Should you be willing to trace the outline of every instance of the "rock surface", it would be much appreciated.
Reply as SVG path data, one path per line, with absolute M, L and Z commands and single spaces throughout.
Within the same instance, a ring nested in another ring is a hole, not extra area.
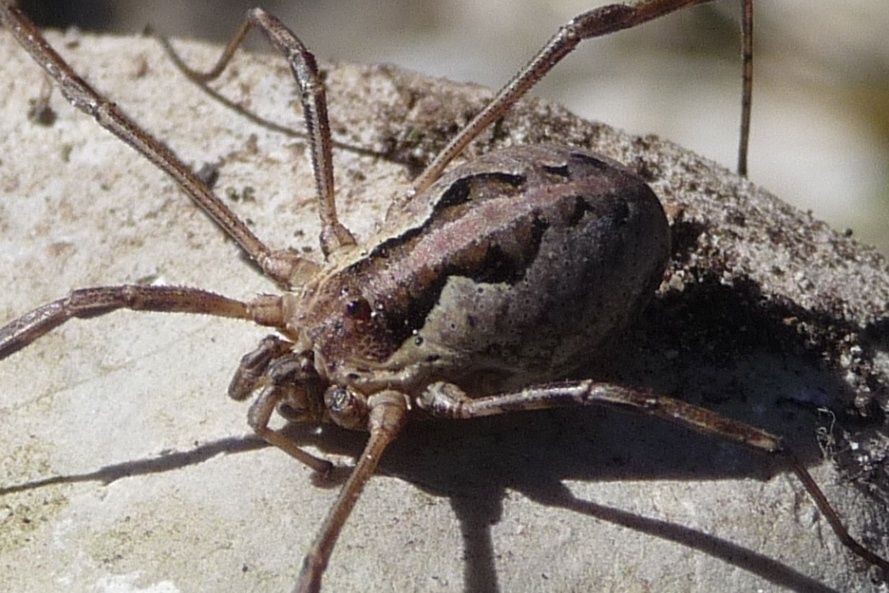
M 413 426 L 387 455 L 343 533 L 323 583 L 329 591 L 877 591 L 865 567 L 841 546 L 793 476 L 745 451 L 645 418 L 593 409 L 545 412 L 464 424 Z M 209 318 L 125 313 L 67 325 L 0 363 L 0 591 L 287 591 L 346 470 L 324 488 L 313 485 L 306 469 L 248 435 L 241 410 L 223 394 L 237 362 L 266 332 L 246 324 Z M 885 416 L 889 382 L 889 267 L 879 255 L 710 162 L 654 137 L 637 138 L 574 117 L 558 107 L 530 101 L 481 137 L 470 154 L 506 144 L 554 141 L 592 148 L 643 173 L 665 205 L 674 231 L 673 263 L 655 300 L 611 358 L 591 364 L 591 374 L 668 393 L 786 436 L 857 536 L 884 555 L 889 554 L 889 489 Z M 0 36 L 0 279 L 0 319 L 9 320 L 76 287 L 142 282 L 198 286 L 238 298 L 275 291 L 168 178 L 53 93 L 49 126 L 28 119 L 29 103 L 40 95 L 41 72 L 5 32 Z M 220 172 L 215 188 L 271 247 L 295 246 L 319 256 L 313 182 L 296 97 L 286 68 L 278 57 L 242 55 L 214 88 L 243 108 L 284 128 L 261 125 L 214 100 L 180 76 L 153 40 L 54 34 L 49 38 L 76 69 L 196 168 L 209 164 Z M 360 236 L 367 236 L 419 168 L 490 96 L 490 91 L 376 66 L 335 65 L 326 70 L 341 218 Z M 294 427 L 297 441 L 347 467 L 361 450 L 363 434 Z M 182 45 L 190 64 L 211 64 L 216 47 Z

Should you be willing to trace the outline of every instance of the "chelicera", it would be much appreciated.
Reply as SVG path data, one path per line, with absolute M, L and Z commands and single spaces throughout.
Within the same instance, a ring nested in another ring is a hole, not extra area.
M 284 292 L 240 301 L 193 288 L 129 285 L 81 289 L 36 309 L 0 328 L 0 358 L 8 356 L 71 318 L 89 318 L 120 309 L 207 314 L 248 320 L 277 330 L 243 358 L 229 387 L 229 396 L 240 401 L 256 394 L 247 419 L 258 435 L 323 475 L 332 464 L 307 452 L 268 424 L 275 409 L 292 422 L 332 423 L 369 432 L 367 444 L 305 558 L 296 591 L 317 591 L 337 536 L 385 450 L 412 417 L 464 419 L 560 406 L 599 405 L 644 412 L 787 461 L 845 546 L 869 562 L 887 570 L 889 563 L 852 539 L 807 470 L 783 446 L 779 437 L 676 399 L 596 380 L 565 381 L 564 377 L 631 323 L 659 285 L 669 254 L 669 228 L 659 200 L 639 177 L 615 162 L 575 148 L 552 145 L 512 147 L 445 170 L 471 140 L 506 111 L 582 40 L 625 29 L 704 0 L 648 0 L 593 9 L 568 22 L 521 72 L 439 154 L 414 181 L 412 190 L 390 209 L 381 234 L 361 246 L 337 217 L 325 93 L 313 55 L 282 23 L 261 9 L 252 9 L 210 72 L 186 71 L 193 80 L 206 81 L 219 77 L 250 28 L 257 27 L 288 60 L 300 90 L 311 149 L 322 224 L 320 243 L 325 260 L 320 264 L 287 250 L 270 250 L 182 161 L 75 74 L 18 9 L 0 3 L 0 21 L 58 84 L 66 98 L 168 173 Z M 750 24 L 750 2 L 746 2 L 745 23 Z

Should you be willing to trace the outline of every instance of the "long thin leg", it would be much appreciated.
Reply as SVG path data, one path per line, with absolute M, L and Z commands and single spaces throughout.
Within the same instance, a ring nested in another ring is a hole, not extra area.
M 583 405 L 600 405 L 653 415 L 702 433 L 745 446 L 758 452 L 781 457 L 786 460 L 831 526 L 840 541 L 856 555 L 881 568 L 885 575 L 889 575 L 889 562 L 864 547 L 850 535 L 834 509 L 810 474 L 791 452 L 784 447 L 780 438 L 758 428 L 724 417 L 709 410 L 671 398 L 607 383 L 591 381 L 575 381 L 536 386 L 516 392 L 474 399 L 470 399 L 462 390 L 450 383 L 436 383 L 427 388 L 417 404 L 435 416 L 456 419 L 467 419 L 522 410 L 531 410 Z
M 370 436 L 363 452 L 350 476 L 327 515 L 321 528 L 303 562 L 302 569 L 294 593 L 316 593 L 320 590 L 321 578 L 326 567 L 331 553 L 342 528 L 359 497 L 367 481 L 373 473 L 385 449 L 398 435 L 405 422 L 407 410 L 405 396 L 396 391 L 385 391 L 376 394 L 369 399 L 369 426 Z
M 638 0 L 621 4 L 612 4 L 591 10 L 576 17 L 562 27 L 526 66 L 519 71 L 497 94 L 486 107 L 447 144 L 412 184 L 412 195 L 421 192 L 435 181 L 450 162 L 480 133 L 501 116 L 557 64 L 583 41 L 633 27 L 685 7 L 703 3 L 712 0 Z M 742 142 L 746 143 L 747 134 L 742 127 Z
M 198 176 L 167 147 L 141 128 L 116 105 L 97 92 L 75 72 L 44 39 L 35 25 L 18 9 L 0 1 L 0 23 L 7 27 L 19 43 L 58 84 L 63 95 L 73 106 L 94 118 L 101 126 L 110 131 L 172 177 L 192 200 L 258 264 L 263 271 L 281 285 L 288 287 L 297 269 L 307 261 L 286 250 L 272 251 L 226 206 Z
M 746 177 L 748 168 L 747 164 L 751 120 L 753 71 L 753 0 L 742 0 L 742 105 L 737 170 L 738 174 Z
M 222 73 L 251 28 L 256 27 L 263 33 L 271 45 L 287 59 L 299 89 L 311 152 L 322 225 L 321 245 L 325 255 L 343 246 L 355 245 L 355 239 L 345 226 L 340 223 L 336 213 L 331 144 L 325 88 L 320 76 L 315 58 L 298 37 L 278 19 L 261 8 L 249 9 L 242 23 L 227 45 L 214 67 L 203 73 L 192 69 L 185 65 L 174 51 L 166 39 L 160 39 L 175 62 L 188 77 L 197 82 L 202 83 L 215 79 Z
M 39 307 L 0 328 L 0 360 L 26 346 L 44 334 L 73 318 L 91 318 L 120 309 L 145 311 L 194 313 L 249 320 L 264 326 L 284 327 L 284 315 L 280 298 L 266 295 L 260 296 L 249 302 L 243 302 L 198 289 L 180 287 L 123 285 L 108 287 L 97 287 L 75 290 L 66 297 Z

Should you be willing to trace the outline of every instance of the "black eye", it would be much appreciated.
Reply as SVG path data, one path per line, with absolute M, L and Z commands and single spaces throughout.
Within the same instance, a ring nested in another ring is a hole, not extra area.
M 350 301 L 346 305 L 346 314 L 351 318 L 360 321 L 369 321 L 371 318 L 372 310 L 370 305 L 366 299 L 362 298 L 358 298 Z

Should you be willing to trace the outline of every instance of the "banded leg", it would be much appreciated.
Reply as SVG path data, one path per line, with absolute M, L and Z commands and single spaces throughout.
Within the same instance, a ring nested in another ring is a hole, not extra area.
M 282 286 L 289 287 L 292 279 L 308 261 L 287 250 L 272 251 L 262 242 L 251 231 L 193 171 L 166 146 L 140 127 L 115 104 L 98 93 L 71 68 L 47 42 L 36 27 L 21 11 L 2 0 L 0 4 L 0 22 L 11 32 L 18 42 L 56 82 L 65 98 L 76 108 L 95 119 L 97 123 L 117 136 L 174 179 L 180 187 L 225 233 L 229 235 L 264 272 Z
M 712 0 L 638 0 L 631 2 L 603 6 L 579 15 L 561 27 L 549 41 L 497 94 L 486 107 L 473 118 L 440 152 L 412 184 L 412 196 L 427 189 L 440 175 L 450 162 L 461 153 L 470 142 L 492 123 L 503 115 L 557 64 L 583 41 L 636 26 L 685 7 L 703 3 Z M 749 111 L 742 115 L 741 141 L 744 146 L 740 153 L 746 155 L 749 121 Z M 751 0 L 742 0 L 745 6 L 744 15 L 744 30 L 747 31 L 747 18 L 752 19 Z M 745 83 L 743 104 L 749 109 L 750 99 L 746 94 L 750 92 L 750 86 Z M 745 82 L 749 62 L 745 44 Z
M 700 432 L 747 447 L 755 451 L 784 459 L 799 479 L 843 545 L 860 557 L 881 569 L 885 575 L 889 575 L 889 562 L 866 548 L 853 538 L 842 523 L 837 513 L 811 475 L 793 454 L 783 446 L 781 438 L 749 425 L 722 416 L 712 411 L 671 398 L 607 383 L 588 381 L 575 381 L 536 386 L 515 392 L 474 399 L 469 398 L 462 390 L 450 383 L 436 383 L 428 387 L 417 403 L 434 416 L 455 419 L 468 419 L 517 411 L 576 406 L 599 405 L 652 415 Z
M 222 73 L 251 28 L 256 27 L 263 33 L 271 45 L 287 59 L 299 89 L 310 147 L 322 222 L 321 247 L 326 256 L 340 247 L 355 245 L 355 239 L 345 226 L 339 222 L 336 210 L 332 163 L 331 142 L 325 88 L 320 76 L 315 58 L 298 37 L 278 19 L 261 8 L 249 9 L 242 23 L 227 45 L 214 67 L 203 73 L 186 66 L 174 51 L 166 39 L 160 39 L 176 64 L 193 81 L 203 83 L 213 80 Z
M 122 285 L 109 287 L 97 287 L 75 290 L 66 297 L 39 307 L 0 328 L 0 360 L 26 346 L 44 334 L 73 318 L 91 318 L 120 309 L 144 311 L 192 313 L 249 320 L 261 325 L 275 327 L 284 327 L 283 311 L 280 297 L 264 295 L 245 303 L 210 292 L 192 288 L 161 286 Z
M 375 470 L 382 454 L 386 448 L 398 435 L 406 420 L 407 408 L 404 395 L 394 391 L 384 391 L 371 396 L 368 401 L 369 408 L 368 429 L 370 433 L 369 439 L 351 474 L 328 513 L 321 528 L 304 560 L 294 593 L 316 593 L 320 590 L 321 578 L 329 560 L 330 555 L 343 526 L 348 518 L 366 483 Z

